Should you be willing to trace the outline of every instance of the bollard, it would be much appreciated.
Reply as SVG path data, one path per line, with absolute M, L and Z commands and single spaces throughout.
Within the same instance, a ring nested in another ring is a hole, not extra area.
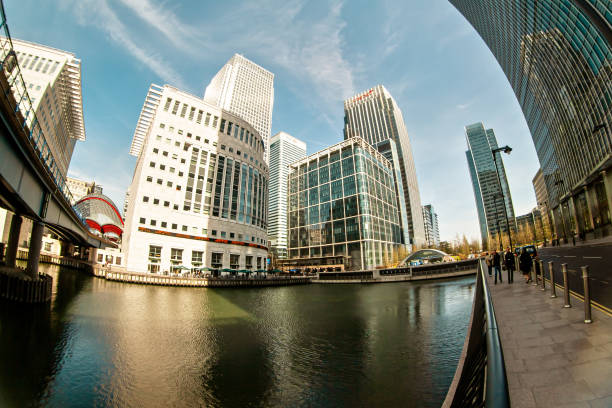
M 541 274 L 542 286 L 541 290 L 544 291 L 546 290 L 545 283 L 545 272 L 544 265 L 542 260 L 539 260 L 540 272 Z
M 563 263 L 562 265 L 561 263 L 564 286 L 564 308 L 571 308 L 570 298 L 570 294 L 568 278 L 567 264 Z
M 584 324 L 588 324 L 592 322 L 591 317 L 591 306 L 589 288 L 588 276 L 588 272 L 589 266 L 581 266 L 584 288 L 584 297 L 585 317 Z
M 537 272 L 536 273 L 537 262 L 534 258 L 532 261 L 532 269 L 533 281 L 532 285 L 535 286 L 537 286 L 538 285 Z
M 549 266 L 550 279 L 551 287 L 551 298 L 556 298 L 555 282 L 553 266 L 553 262 L 551 261 L 548 262 Z

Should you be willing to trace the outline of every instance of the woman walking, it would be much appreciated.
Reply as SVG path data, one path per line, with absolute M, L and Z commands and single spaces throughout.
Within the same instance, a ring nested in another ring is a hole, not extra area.
M 488 274 L 491 278 L 492 274 L 492 266 L 493 268 L 492 261 L 492 255 L 488 252 L 487 251 L 485 259 L 488 269 Z
M 519 265 L 520 269 L 522 272 L 525 279 L 525 283 L 528 283 L 532 281 L 532 280 L 530 276 L 530 272 L 532 267 L 532 258 L 527 252 L 525 248 L 523 248 L 520 255 L 519 260 Z

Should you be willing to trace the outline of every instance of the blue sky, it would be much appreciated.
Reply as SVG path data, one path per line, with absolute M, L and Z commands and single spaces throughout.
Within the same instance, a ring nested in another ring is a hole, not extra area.
M 441 239 L 453 239 L 457 233 L 479 238 L 476 208 L 465 156 L 464 125 L 480 121 L 495 130 L 500 145 L 508 144 L 515 150 L 504 158 L 517 216 L 526 213 L 536 204 L 531 181 L 539 166 L 532 140 L 516 98 L 496 60 L 474 30 L 447 0 L 349 1 L 262 0 L 254 1 L 86 0 L 4 0 L 11 36 L 73 52 L 82 62 L 84 111 L 87 141 L 78 143 L 68 174 L 97 181 L 120 208 L 136 162 L 128 153 L 135 125 L 150 83 L 171 84 L 199 96 L 218 69 L 237 51 L 275 74 L 275 101 L 271 133 L 283 130 L 307 142 L 309 154 L 342 139 L 343 99 L 381 83 L 391 92 L 402 110 L 411 139 L 423 205 L 431 202 L 439 215 Z

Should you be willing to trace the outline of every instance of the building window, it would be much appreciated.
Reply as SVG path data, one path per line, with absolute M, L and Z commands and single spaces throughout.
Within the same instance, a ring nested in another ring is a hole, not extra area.
M 150 245 L 149 248 L 149 261 L 154 262 L 160 262 L 161 258 L 161 253 L 162 247 L 160 246 L 156 246 Z
M 223 259 L 223 253 L 217 253 L 213 252 L 211 256 L 211 267 L 215 269 L 218 269 L 222 267 Z
M 188 227 L 185 225 L 182 226 L 182 231 L 186 232 L 187 230 L 188 232 Z
M 198 269 L 198 271 L 200 266 L 201 268 L 203 261 L 203 251 L 192 251 L 192 257 L 191 262 L 192 266 L 197 267 L 193 269 Z
M 156 220 L 151 219 L 150 221 L 150 225 L 152 226 L 156 226 Z
M 167 226 L 167 222 L 163 221 L 161 223 L 161 227 L 164 228 L 168 227 Z
M 152 162 L 150 162 L 150 167 L 154 168 L 155 166 L 155 162 L 150 161 Z
M 143 196 L 143 202 L 147 202 L 149 201 L 149 197 L 147 196 Z
M 170 204 L 169 201 L 164 201 L 164 207 L 169 207 Z
M 100 263 L 104 262 L 103 261 L 103 254 L 98 254 L 97 258 L 97 262 Z
M 146 181 L 148 182 L 152 182 L 152 180 L 153 180 L 151 176 L 147 176 Z
M 159 203 L 159 199 L 155 198 L 153 201 L 153 204 L 158 205 Z
M 153 148 L 153 153 L 158 154 L 159 150 L 158 148 Z
M 252 269 L 253 267 L 253 256 L 247 255 L 245 258 L 245 265 L 246 269 Z
M 117 265 L 121 265 L 122 258 L 118 256 L 115 259 L 115 264 Z
M 230 254 L 230 268 L 233 269 L 239 269 L 239 265 L 240 255 L 236 254 Z
M 52 243 L 48 242 L 45 242 L 44 245 L 44 251 L 50 252 L 52 249 Z
M 139 219 L 140 224 L 144 224 L 146 223 L 146 219 L 142 217 Z
M 165 170 L 165 165 L 161 165 L 159 166 L 160 170 Z

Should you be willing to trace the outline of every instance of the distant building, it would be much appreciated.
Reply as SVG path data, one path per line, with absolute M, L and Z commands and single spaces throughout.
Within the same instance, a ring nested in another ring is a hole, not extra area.
M 238 116 L 253 126 L 263 140 L 265 148 L 264 159 L 268 164 L 274 95 L 274 74 L 265 69 L 239 54 L 235 54 L 220 70 L 214 77 L 206 88 L 204 96 L 205 101 Z
M 488 46 L 506 75 L 524 114 L 538 157 L 547 192 L 547 207 L 552 210 L 553 227 L 556 236 L 567 241 L 576 234 L 588 239 L 612 234 L 612 114 L 612 8 L 610 0 L 564 1 L 449 0 L 472 25 Z
M 243 119 L 201 99 L 168 85 L 161 87 L 151 84 L 133 138 L 130 153 L 138 158 L 132 182 L 130 186 L 123 243 L 127 270 L 150 273 L 213 270 L 257 270 L 266 268 L 267 250 L 268 167 L 264 160 L 264 142 L 254 127 Z
M 361 138 L 355 136 L 291 164 L 289 178 L 289 259 L 307 259 L 314 265 L 336 265 L 342 262 L 348 270 L 366 269 L 391 262 L 394 254 L 402 245 L 401 229 L 394 184 L 393 166 L 385 157 Z
M 102 186 L 98 185 L 93 181 L 86 181 L 71 177 L 66 177 L 66 183 L 71 194 L 73 199 L 72 205 L 84 197 L 90 194 L 103 194 L 103 190 Z
M 123 233 L 124 225 L 123 219 L 117 207 L 110 198 L 99 193 L 93 193 L 85 196 L 78 200 L 74 206 L 75 211 L 84 219 L 91 232 L 102 235 L 107 238 L 115 242 L 120 241 Z
M 284 132 L 280 132 L 270 138 L 270 150 L 269 171 L 270 175 L 269 194 L 268 239 L 270 243 L 271 251 L 280 259 L 287 258 L 287 184 L 290 164 L 306 157 L 306 144 L 294 137 Z
M 344 135 L 345 139 L 357 136 L 363 138 L 366 142 L 375 147 L 389 159 L 400 177 L 396 184 L 402 188 L 395 188 L 398 199 L 397 207 L 400 211 L 400 218 L 403 229 L 407 229 L 408 240 L 405 244 L 419 247 L 425 245 L 425 232 L 423 221 L 421 202 L 415 166 L 409 135 L 399 106 L 385 87 L 381 85 L 377 85 L 344 101 L 345 121 Z
M 72 53 L 21 40 L 12 39 L 12 43 L 18 59 L 20 69 L 37 118 L 56 163 L 62 175 L 66 176 L 74 149 L 77 140 L 85 141 L 81 83 L 81 61 Z M 30 123 L 31 118 L 24 112 Z
M 508 225 L 511 232 L 516 232 L 516 224 L 511 196 L 500 151 L 496 153 L 497 170 L 495 165 L 492 150 L 498 148 L 497 141 L 493 129 L 485 129 L 483 124 L 479 122 L 465 127 L 465 132 L 468 149 L 466 155 L 474 192 L 480 227 L 483 248 L 489 247 L 489 238 L 493 238 L 497 241 L 508 239 Z M 508 217 L 507 222 L 505 218 L 506 212 Z
M 544 177 L 541 169 L 538 170 L 532 181 L 537 203 L 538 210 L 541 216 L 543 239 L 552 239 L 552 228 L 551 211 L 548 199 L 548 193 Z
M 423 206 L 423 212 L 425 231 L 426 242 L 428 247 L 437 247 L 440 245 L 440 241 L 438 221 L 438 217 L 437 213 L 435 213 L 432 204 L 427 205 Z

